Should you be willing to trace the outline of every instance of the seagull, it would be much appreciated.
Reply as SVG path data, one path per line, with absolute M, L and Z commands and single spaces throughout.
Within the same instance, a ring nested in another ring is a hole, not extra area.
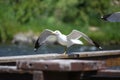
M 120 12 L 113 12 L 115 13 L 105 15 L 100 18 L 106 21 L 113 22 L 120 22 Z
M 88 36 L 81 32 L 77 30 L 72 30 L 72 31 L 69 35 L 65 35 L 63 34 L 58 30 L 54 31 L 47 29 L 45 29 L 40 35 L 36 41 L 35 44 L 34 51 L 37 51 L 40 46 L 46 43 L 53 43 L 51 44 L 57 43 L 65 47 L 64 55 L 65 53 L 66 55 L 67 49 L 71 46 L 75 44 L 82 45 L 83 45 L 83 42 L 79 40 L 82 36 L 85 40 L 86 40 L 91 44 L 95 46 L 100 49 L 103 49 L 98 45 L 100 44 L 98 44 L 88 37 Z

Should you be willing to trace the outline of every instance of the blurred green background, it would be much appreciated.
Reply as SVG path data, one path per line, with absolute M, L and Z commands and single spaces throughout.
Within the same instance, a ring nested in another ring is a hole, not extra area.
M 100 19 L 100 18 L 102 15 L 120 11 L 120 0 L 0 0 L 0 42 L 3 43 L 10 43 L 13 38 L 14 35 L 20 32 L 24 32 L 33 31 L 35 35 L 39 35 L 42 30 L 46 29 L 50 29 L 54 30 L 58 29 L 59 30 L 63 33 L 66 34 L 70 33 L 74 28 L 83 32 L 98 42 L 103 45 L 119 45 L 120 43 L 120 23 L 116 22 L 118 23 L 107 22 Z

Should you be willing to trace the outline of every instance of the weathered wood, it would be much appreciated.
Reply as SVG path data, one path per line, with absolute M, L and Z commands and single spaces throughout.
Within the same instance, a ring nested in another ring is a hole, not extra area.
M 116 80 L 120 80 L 120 70 L 113 70 L 105 69 L 105 62 L 103 61 L 80 60 L 74 60 L 61 59 L 57 60 L 27 60 L 23 60 L 17 61 L 17 67 L 15 66 L 0 66 L 0 80 L 27 80 L 25 79 L 34 80 L 111 80 L 115 79 Z
M 19 70 L 17 70 L 16 66 L 0 66 L 0 73 L 5 73 L 3 72 L 8 73 L 16 73 L 21 71 Z
M 44 80 L 44 75 L 42 71 L 34 71 L 33 74 L 33 80 Z
M 90 76 L 90 80 L 120 80 L 120 70 L 111 70 L 107 69 L 109 70 L 105 69 L 107 70 L 102 70 L 98 71 L 96 75 L 92 75 Z
M 0 73 L 21 73 L 19 74 L 26 73 L 32 73 L 32 71 L 24 71 L 19 69 L 18 70 L 16 66 L 0 66 Z
M 97 75 L 101 76 L 105 75 L 103 76 L 108 76 L 113 77 L 111 76 L 115 77 L 119 77 L 120 79 L 120 70 L 116 70 L 106 69 L 104 70 L 102 70 L 98 71 Z
M 29 80 L 33 80 L 32 77 L 33 79 L 32 72 L 33 71 L 27 71 L 19 70 L 15 67 L 17 66 L 0 66 L 0 80 L 27 80 L 25 79 Z
M 67 56 L 69 57 L 67 58 L 81 58 L 84 57 L 82 58 L 86 57 L 84 58 L 89 57 L 96 57 L 107 56 L 120 55 L 120 50 L 110 50 L 108 51 L 99 51 L 85 52 L 81 52 L 79 53 L 77 52 Z
M 105 59 L 104 61 L 106 61 L 106 65 L 107 67 L 116 66 L 120 66 L 120 57 L 118 56 L 114 57 L 113 57 Z
M 90 61 L 86 60 L 66 60 L 60 59 L 62 60 L 58 59 L 60 60 L 41 60 L 27 61 L 18 61 L 17 63 L 17 67 L 18 69 L 27 70 L 39 70 L 54 71 L 88 71 L 97 70 L 105 68 L 105 62 L 103 61 L 92 61 L 88 60 Z
M 79 58 L 77 59 L 82 58 L 86 58 L 86 59 L 90 57 L 96 57 L 111 56 L 115 56 L 116 55 L 120 57 L 120 50 L 110 50 L 108 51 L 99 51 L 85 52 L 78 52 L 71 54 L 65 54 L 67 55 L 61 54 L 40 54 L 36 55 L 38 54 L 33 55 L 29 55 L 17 56 L 1 57 L 0 58 L 0 63 L 11 62 L 15 62 L 19 60 L 32 60 L 47 59 L 52 59 L 65 58 L 69 58 L 67 59 L 72 58 L 76 58 L 74 59 Z
M 0 57 L 0 63 L 13 62 L 15 62 L 19 60 L 33 60 L 46 59 L 51 59 L 62 58 L 66 58 L 68 56 L 63 54 L 59 54 L 55 53 L 57 54 L 41 54 L 29 55 L 15 56 L 4 57 Z

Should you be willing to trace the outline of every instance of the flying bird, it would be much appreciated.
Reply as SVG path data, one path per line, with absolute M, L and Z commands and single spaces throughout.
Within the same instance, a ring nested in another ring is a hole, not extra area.
M 98 45 L 100 44 L 98 44 L 91 39 L 86 35 L 83 33 L 77 30 L 72 30 L 72 31 L 69 35 L 65 35 L 63 34 L 58 30 L 54 31 L 47 29 L 45 29 L 40 35 L 36 41 L 34 49 L 34 51 L 37 51 L 40 46 L 46 43 L 54 43 L 52 44 L 57 43 L 65 47 L 64 55 L 65 54 L 66 54 L 67 49 L 71 46 L 75 44 L 82 45 L 83 45 L 83 42 L 79 40 L 82 36 L 85 40 L 86 40 L 91 44 L 95 46 L 100 49 L 103 49 Z
M 113 12 L 115 13 L 105 15 L 100 18 L 106 21 L 113 22 L 120 22 L 120 12 Z

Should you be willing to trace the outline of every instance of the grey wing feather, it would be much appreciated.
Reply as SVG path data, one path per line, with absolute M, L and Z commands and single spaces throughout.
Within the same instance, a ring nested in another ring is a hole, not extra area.
M 82 37 L 82 35 L 78 33 L 80 32 L 76 30 L 72 30 L 72 32 L 68 35 L 67 36 L 68 39 L 80 39 L 78 38 Z
M 48 29 L 45 29 L 40 35 L 38 39 L 38 41 L 39 45 L 40 45 L 45 42 L 46 38 L 51 35 L 52 35 L 53 31 Z
M 67 37 L 69 39 L 78 39 L 82 37 L 89 42 L 89 43 L 94 45 L 93 41 L 85 34 L 77 30 L 73 30 Z

